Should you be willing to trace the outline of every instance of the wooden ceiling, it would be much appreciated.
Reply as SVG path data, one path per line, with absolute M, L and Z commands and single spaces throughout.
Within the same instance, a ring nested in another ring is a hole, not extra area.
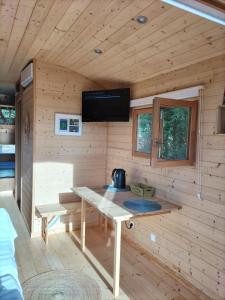
M 159 0 L 0 0 L 0 81 L 14 81 L 18 78 L 20 71 L 30 59 L 36 58 L 46 62 L 64 66 L 96 81 L 133 83 L 193 64 L 218 55 L 225 53 L 225 27 L 163 3 Z M 140 25 L 136 20 L 137 15 L 144 15 L 148 17 L 148 22 Z M 97 48 L 101 49 L 103 54 L 97 54 L 93 51 Z

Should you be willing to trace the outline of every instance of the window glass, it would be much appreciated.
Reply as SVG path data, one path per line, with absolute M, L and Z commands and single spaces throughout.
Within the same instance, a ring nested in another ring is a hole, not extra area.
M 190 117 L 191 107 L 160 107 L 160 136 L 158 156 L 159 159 L 168 160 L 188 160 L 189 138 L 189 133 Z
M 151 147 L 152 127 L 152 114 L 148 113 L 142 113 L 144 114 L 139 114 L 137 117 L 137 130 L 136 135 L 137 133 L 136 146 L 136 151 L 140 152 L 149 153 L 151 152 Z

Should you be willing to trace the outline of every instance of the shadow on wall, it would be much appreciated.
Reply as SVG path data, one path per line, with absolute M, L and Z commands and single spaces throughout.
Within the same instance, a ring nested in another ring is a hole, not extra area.
M 88 153 L 84 150 L 84 154 L 80 152 L 72 155 L 69 153 L 66 155 L 58 155 L 52 156 L 50 152 L 48 155 L 44 154 L 46 158 L 39 158 L 43 154 L 39 152 L 39 157 L 33 166 L 34 181 L 33 196 L 34 206 L 47 204 L 73 202 L 80 200 L 71 190 L 72 187 L 77 186 L 87 186 L 91 187 L 96 186 L 103 186 L 105 183 L 105 160 L 101 152 L 99 153 L 96 159 L 96 154 Z M 51 224 L 51 230 L 56 230 L 66 224 L 72 222 L 74 228 L 79 226 L 80 222 L 80 217 L 75 215 L 67 216 L 68 215 L 53 220 L 53 224 Z M 33 232 L 40 232 L 40 218 L 35 214 Z M 90 212 L 89 222 L 97 223 L 97 216 L 96 212 Z
M 87 186 L 91 187 L 102 186 L 105 184 L 105 162 L 104 157 L 96 159 L 96 155 L 79 154 L 78 158 L 71 157 L 70 155 L 62 157 L 63 161 L 60 160 L 60 156 L 56 157 L 59 161 L 48 161 L 52 158 L 47 158 L 46 161 L 38 161 L 34 163 L 34 193 L 35 205 L 41 204 L 62 202 L 71 202 L 75 196 L 73 197 L 70 189 L 75 186 Z M 102 156 L 102 154 L 98 154 Z
M 54 162 L 39 162 L 34 164 L 34 194 L 35 204 L 45 204 L 61 202 L 65 201 L 69 202 L 71 197 L 67 195 L 71 195 L 71 187 L 73 187 L 75 183 L 74 180 L 74 167 L 72 163 Z

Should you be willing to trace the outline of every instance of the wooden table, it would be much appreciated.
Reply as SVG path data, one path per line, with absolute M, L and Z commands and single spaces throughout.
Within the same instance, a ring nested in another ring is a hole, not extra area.
M 120 267 L 121 245 L 121 223 L 130 219 L 143 216 L 149 216 L 153 215 L 169 213 L 175 209 L 180 209 L 181 207 L 164 200 L 160 199 L 156 199 L 161 205 L 161 209 L 157 211 L 144 213 L 140 213 L 132 212 L 122 207 L 122 204 L 125 199 L 132 198 L 142 198 L 135 195 L 130 192 L 114 193 L 101 189 L 96 189 L 94 190 L 87 187 L 75 187 L 71 190 L 81 198 L 81 247 L 83 252 L 85 252 L 85 240 L 86 218 L 86 202 L 97 209 L 100 213 L 112 220 L 114 227 L 115 232 L 114 253 L 113 285 L 113 294 L 115 298 L 119 296 Z

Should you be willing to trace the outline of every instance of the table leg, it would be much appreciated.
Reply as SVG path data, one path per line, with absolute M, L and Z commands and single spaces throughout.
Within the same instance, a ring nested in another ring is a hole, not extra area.
M 44 218 L 41 218 L 41 234 L 43 241 L 44 239 L 44 234 L 45 236 L 44 227 Z
M 85 237 L 86 221 L 86 203 L 84 199 L 82 199 L 81 202 L 81 246 L 83 253 L 85 250 Z
M 114 278 L 113 287 L 113 293 L 114 297 L 118 297 L 119 296 L 119 292 L 120 270 L 120 265 L 121 247 L 121 221 L 117 221 L 114 223 L 115 231 L 114 250 L 114 263 L 113 280 Z

